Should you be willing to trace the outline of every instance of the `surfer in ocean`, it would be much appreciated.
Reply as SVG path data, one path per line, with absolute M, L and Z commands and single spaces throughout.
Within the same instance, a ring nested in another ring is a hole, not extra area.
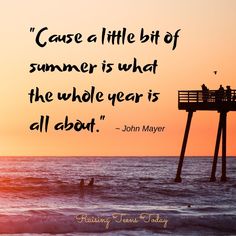
M 85 187 L 84 186 L 84 179 L 81 179 L 79 186 L 81 188 Z
M 94 184 L 94 178 L 92 177 L 88 185 L 89 186 L 93 186 Z

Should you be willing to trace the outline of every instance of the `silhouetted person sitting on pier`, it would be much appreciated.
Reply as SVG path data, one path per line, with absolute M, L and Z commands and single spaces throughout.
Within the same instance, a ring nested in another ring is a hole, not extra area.
M 89 182 L 88 186 L 93 186 L 94 184 L 94 178 L 91 178 L 90 182 Z
M 227 90 L 226 88 L 226 93 L 227 101 L 229 101 L 230 103 L 231 99 L 231 90 L 230 86 L 226 86 Z
M 202 96 L 203 102 L 207 102 L 209 95 L 209 91 L 206 85 L 204 84 L 200 87 L 202 87 Z
M 84 186 L 84 179 L 81 179 L 79 186 L 81 188 L 85 187 Z

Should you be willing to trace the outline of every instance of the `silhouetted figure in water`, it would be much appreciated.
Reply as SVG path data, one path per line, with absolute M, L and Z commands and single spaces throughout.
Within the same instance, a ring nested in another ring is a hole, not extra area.
M 230 86 L 226 86 L 227 90 L 226 88 L 226 93 L 227 101 L 229 101 L 230 103 L 231 99 L 231 90 Z
M 81 188 L 85 187 L 84 186 L 84 179 L 81 179 L 79 186 Z
M 88 186 L 93 186 L 94 184 L 94 178 L 91 178 L 90 182 L 89 182 Z

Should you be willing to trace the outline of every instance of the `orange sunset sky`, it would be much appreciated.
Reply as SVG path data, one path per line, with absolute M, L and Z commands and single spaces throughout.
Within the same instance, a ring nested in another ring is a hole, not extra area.
M 221 83 L 225 88 L 228 84 L 236 90 L 236 0 L 182 0 L 178 1 L 162 0 L 152 0 L 146 1 L 138 0 L 100 1 L 92 0 L 82 1 L 78 0 L 64 1 L 25 1 L 10 0 L 1 2 L 0 12 L 1 32 L 0 57 L 1 71 L 0 102 L 1 115 L 0 120 L 0 155 L 61 155 L 70 155 L 78 156 L 82 155 L 149 156 L 160 156 L 179 155 L 183 137 L 187 115 L 186 111 L 179 111 L 177 104 L 177 90 L 200 89 L 203 82 L 211 89 L 217 89 Z M 92 34 L 100 35 L 102 27 L 112 30 L 118 30 L 126 27 L 129 32 L 134 32 L 138 39 L 139 32 L 142 27 L 149 33 L 153 30 L 159 30 L 161 37 L 168 31 L 173 33 L 180 28 L 179 36 L 176 49 L 172 51 L 172 45 L 163 44 L 163 40 L 157 45 L 149 43 L 144 44 L 138 43 L 112 46 L 107 44 L 103 46 L 99 41 L 95 43 L 50 44 L 43 48 L 38 47 L 35 42 L 35 37 L 38 30 L 45 26 L 49 29 L 44 35 L 44 40 L 52 34 L 81 33 L 85 36 Z M 117 91 L 146 93 L 151 89 L 160 93 L 160 98 L 157 103 L 141 102 L 136 104 L 129 102 L 117 104 L 114 108 L 108 101 L 95 104 L 85 104 L 54 101 L 46 104 L 38 103 L 30 104 L 28 94 L 31 88 L 39 87 L 41 91 L 65 91 L 70 92 L 72 87 L 76 87 L 80 92 L 92 86 L 105 93 L 118 92 Z M 29 74 L 30 63 L 52 63 L 56 64 L 69 63 L 78 65 L 84 61 L 100 65 L 103 60 L 114 62 L 131 62 L 135 56 L 141 64 L 153 63 L 154 58 L 158 60 L 157 74 L 147 73 L 142 74 L 127 72 L 119 72 L 115 70 L 108 74 L 103 73 L 98 69 L 93 74 L 71 73 L 46 73 L 38 72 Z M 186 155 L 213 155 L 219 115 L 217 112 L 195 112 L 193 118 Z M 66 131 L 57 132 L 53 128 L 53 124 L 63 120 L 66 115 L 72 120 L 80 119 L 85 122 L 94 117 L 97 123 L 98 133 Z M 236 112 L 232 112 L 228 114 L 227 139 L 227 155 L 236 155 Z M 143 132 L 125 133 L 115 129 L 126 125 L 143 126 L 141 125 L 165 126 L 165 132 L 156 134 Z M 50 115 L 49 131 L 45 133 L 29 130 L 30 124 L 39 120 L 40 115 Z M 105 115 L 104 122 L 99 119 L 100 115 Z M 30 32 L 30 27 L 35 27 L 35 33 Z M 215 76 L 214 70 L 219 71 Z

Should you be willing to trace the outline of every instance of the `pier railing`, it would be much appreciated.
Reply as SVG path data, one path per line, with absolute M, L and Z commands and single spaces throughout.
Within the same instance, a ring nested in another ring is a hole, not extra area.
M 224 108 L 227 110 L 236 110 L 236 90 L 231 89 L 233 90 L 228 91 L 228 90 L 223 91 L 215 90 L 206 90 L 208 91 L 198 90 L 178 91 L 178 103 L 179 109 L 190 110 L 218 110 Z

